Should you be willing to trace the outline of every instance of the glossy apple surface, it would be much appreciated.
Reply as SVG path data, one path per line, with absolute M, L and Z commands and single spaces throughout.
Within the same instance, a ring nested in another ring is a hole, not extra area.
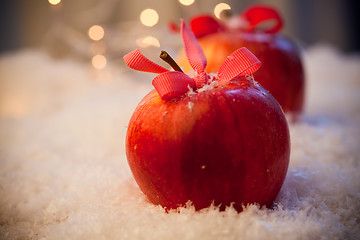
M 167 209 L 172 209 L 185 204 L 190 200 L 197 210 L 210 206 L 212 202 L 216 205 L 220 205 L 222 210 L 233 203 L 236 209 L 241 212 L 243 204 L 256 203 L 269 206 L 273 203 L 281 188 L 288 169 L 290 150 L 290 142 L 288 126 L 284 114 L 276 100 L 262 87 L 254 81 L 243 78 L 238 78 L 227 85 L 165 101 L 161 99 L 155 90 L 149 93 L 138 105 L 130 120 L 126 138 L 126 151 L 128 162 L 134 177 L 140 188 L 152 203 L 161 205 Z
M 208 61 L 206 69 L 207 73 L 216 72 L 221 64 L 228 55 L 240 47 L 246 47 L 261 61 L 262 65 L 260 69 L 254 74 L 254 78 L 258 82 L 271 93 L 280 104 L 285 112 L 300 113 L 303 109 L 304 104 L 305 84 L 304 73 L 300 51 L 297 45 L 290 39 L 281 34 L 253 33 L 248 33 L 237 31 L 229 32 L 221 32 L 209 35 L 198 40 L 203 49 Z M 181 53 L 178 61 L 179 65 L 184 67 L 186 73 L 190 68 L 184 53 Z

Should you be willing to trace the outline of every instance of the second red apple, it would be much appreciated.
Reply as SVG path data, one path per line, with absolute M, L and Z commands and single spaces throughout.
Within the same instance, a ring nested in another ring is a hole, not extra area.
M 208 60 L 206 71 L 209 73 L 216 72 L 221 64 L 228 55 L 240 47 L 247 47 L 262 63 L 262 67 L 254 75 L 255 80 L 268 90 L 280 104 L 284 112 L 298 114 L 302 112 L 304 106 L 305 82 L 304 72 L 300 50 L 297 44 L 291 39 L 278 32 L 282 26 L 282 20 L 277 12 L 272 8 L 261 6 L 249 7 L 241 16 L 236 16 L 235 20 L 243 23 L 245 18 L 252 18 L 248 22 L 249 26 L 253 20 L 253 28 L 239 25 L 235 27 L 229 23 L 222 23 L 215 20 L 209 16 L 199 16 L 191 20 L 193 30 L 198 37 L 198 41 L 203 49 Z M 268 31 L 256 29 L 255 25 L 267 20 L 273 20 L 278 23 Z M 190 68 L 183 51 L 178 60 L 180 66 L 184 67 L 186 73 Z M 208 35 L 204 28 L 209 28 Z

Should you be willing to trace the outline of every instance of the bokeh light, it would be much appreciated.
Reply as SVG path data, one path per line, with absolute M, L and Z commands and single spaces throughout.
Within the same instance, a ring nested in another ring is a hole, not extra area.
M 88 34 L 91 39 L 96 41 L 101 40 L 104 36 L 104 30 L 101 26 L 97 25 L 94 25 L 89 29 Z
M 154 37 L 150 36 L 145 36 L 147 37 L 139 38 L 136 40 L 136 44 L 140 47 L 144 48 L 152 46 L 156 47 L 160 47 L 160 44 L 158 39 Z
M 48 0 L 49 3 L 53 5 L 56 5 L 60 3 L 62 1 L 60 0 Z
M 194 3 L 196 1 L 194 0 L 179 0 L 180 3 L 186 6 L 188 6 Z
M 140 19 L 141 23 L 145 25 L 150 27 L 156 25 L 159 19 L 159 16 L 157 12 L 153 9 L 146 9 L 142 11 L 140 15 Z
M 217 18 L 220 19 L 221 12 L 225 10 L 230 10 L 231 8 L 228 4 L 224 3 L 220 3 L 216 5 L 214 9 L 214 13 Z
M 97 69 L 103 69 L 106 65 L 107 61 L 104 55 L 103 55 L 97 54 L 99 55 L 95 55 L 92 59 L 92 66 Z

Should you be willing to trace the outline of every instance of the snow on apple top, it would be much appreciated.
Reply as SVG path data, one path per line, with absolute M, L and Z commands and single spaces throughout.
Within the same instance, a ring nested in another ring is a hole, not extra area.
M 163 100 L 171 99 L 182 95 L 189 91 L 189 88 L 193 90 L 200 89 L 211 80 L 215 80 L 219 82 L 219 84 L 224 85 L 228 83 L 233 79 L 237 77 L 249 75 L 255 72 L 261 65 L 260 61 L 245 47 L 238 49 L 226 58 L 220 67 L 216 75 L 210 75 L 205 72 L 207 61 L 204 53 L 192 31 L 188 29 L 183 20 L 181 20 L 181 34 L 186 56 L 191 66 L 195 73 L 193 77 L 191 77 L 180 71 L 171 71 L 153 62 L 140 53 L 141 52 L 137 49 L 131 52 L 123 57 L 126 64 L 131 68 L 140 71 L 156 73 L 160 74 L 153 79 L 152 83 L 158 93 Z

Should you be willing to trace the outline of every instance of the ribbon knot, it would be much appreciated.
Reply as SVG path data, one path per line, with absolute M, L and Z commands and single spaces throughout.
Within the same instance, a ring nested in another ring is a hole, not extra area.
M 192 78 L 184 73 L 176 71 L 170 71 L 164 68 L 148 59 L 137 49 L 124 56 L 125 63 L 131 68 L 137 70 L 147 72 L 158 73 L 160 74 L 153 79 L 152 83 L 158 93 L 163 100 L 167 100 L 184 94 L 189 91 L 189 87 L 192 89 L 198 89 L 207 84 L 210 78 L 208 74 L 205 71 L 207 60 L 204 53 L 195 36 L 185 24 L 183 20 L 181 20 L 181 34 L 186 55 L 191 67 L 192 67 L 195 72 L 195 76 Z M 220 84 L 226 84 L 236 77 L 243 76 L 254 73 L 261 65 L 260 61 L 246 48 L 240 48 L 226 58 L 218 70 L 216 80 L 218 80 Z

